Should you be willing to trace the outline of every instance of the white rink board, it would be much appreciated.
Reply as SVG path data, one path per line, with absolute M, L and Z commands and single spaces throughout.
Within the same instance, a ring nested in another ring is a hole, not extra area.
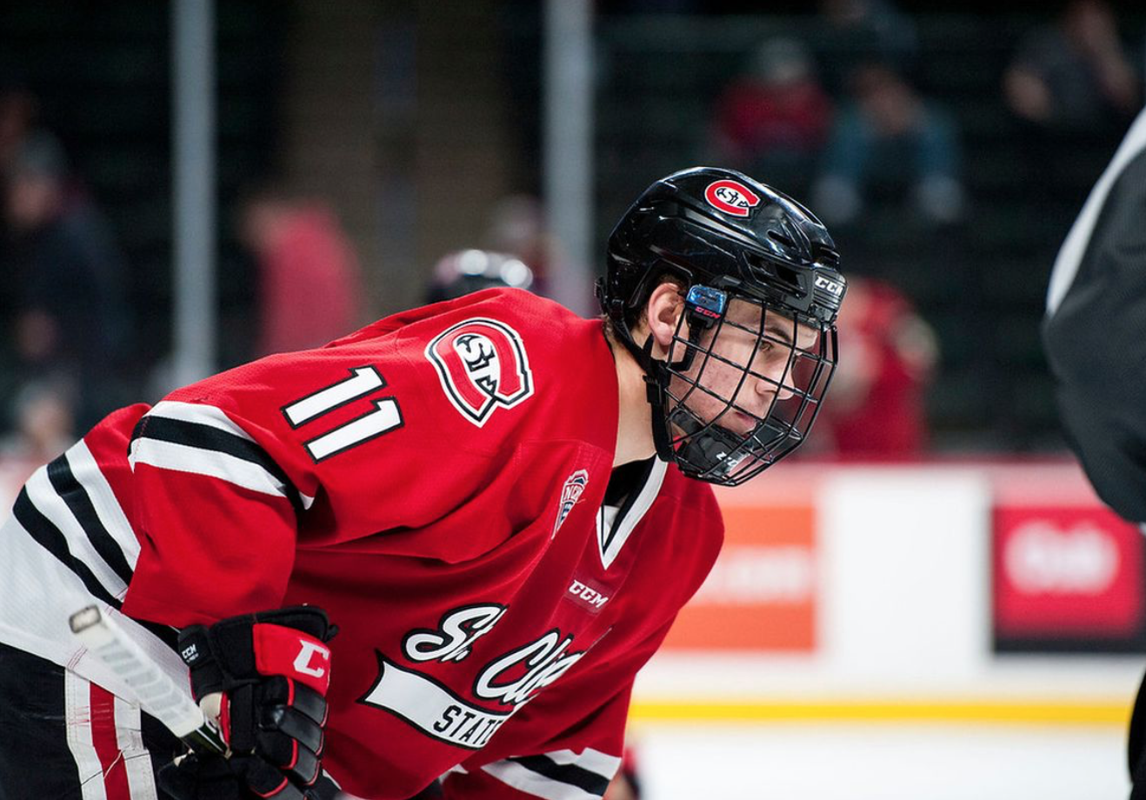
M 823 538 L 823 617 L 820 631 L 824 657 L 851 680 L 893 685 L 898 689 L 962 679 L 979 671 L 989 644 L 988 538 L 967 533 L 987 530 L 991 497 L 984 479 L 972 472 L 945 472 L 940 480 L 929 470 L 896 470 L 842 472 L 826 481 L 822 491 L 820 532 Z
M 1000 472 L 1032 502 L 1095 503 L 1077 468 L 1070 465 L 859 467 L 793 465 L 769 492 L 784 500 L 786 483 L 815 482 L 819 568 L 815 648 L 810 652 L 665 651 L 655 657 L 637 679 L 630 742 L 636 751 L 648 800 L 837 800 L 1125 800 L 1130 789 L 1125 762 L 1125 722 L 1146 663 L 1146 655 L 998 655 L 992 649 L 991 510 Z M 739 502 L 731 492 L 720 501 Z M 729 719 L 744 709 L 741 723 Z
M 1082 504 L 1097 502 L 1077 467 L 1069 464 L 1013 467 L 921 465 L 868 467 L 798 464 L 761 477 L 761 486 L 782 498 L 790 485 L 815 483 L 820 575 L 815 649 L 809 653 L 681 650 L 659 652 L 638 677 L 634 697 L 637 702 L 706 701 L 716 699 L 911 702 L 997 699 L 1044 702 L 1059 698 L 1131 703 L 1146 662 L 1145 655 L 998 655 L 992 649 L 990 550 L 991 532 L 992 476 L 1004 471 L 1023 482 L 1026 495 Z M 721 503 L 742 503 L 734 488 L 718 494 Z
M 1125 800 L 1129 792 L 1121 731 L 1109 729 L 1089 730 L 927 726 L 848 726 L 779 725 L 763 727 L 715 728 L 664 727 L 644 731 L 635 740 L 645 793 L 641 800 L 951 800 Z

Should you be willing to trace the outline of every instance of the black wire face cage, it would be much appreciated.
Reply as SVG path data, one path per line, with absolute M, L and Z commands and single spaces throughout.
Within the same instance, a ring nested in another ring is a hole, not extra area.
M 665 417 L 673 459 L 687 476 L 726 487 L 738 485 L 752 478 L 803 444 L 819 411 L 837 361 L 837 339 L 835 325 L 785 313 L 756 298 L 703 286 L 692 286 L 687 295 L 685 309 L 678 322 L 662 378 Z

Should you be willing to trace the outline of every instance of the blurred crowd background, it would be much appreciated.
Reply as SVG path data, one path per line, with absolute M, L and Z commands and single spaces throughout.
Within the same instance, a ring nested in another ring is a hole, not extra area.
M 448 2 L 216 0 L 218 368 L 269 353 L 318 345 L 371 319 L 442 296 L 442 276 L 479 269 L 458 252 L 483 247 L 528 266 L 532 290 L 544 293 L 569 269 L 598 273 L 609 228 L 632 198 L 660 175 L 697 163 L 736 167 L 805 201 L 833 230 L 853 284 L 841 323 L 842 372 L 809 455 L 864 459 L 1059 453 L 1063 449 L 1038 332 L 1049 269 L 1070 224 L 1143 100 L 1146 6 L 1097 0 L 1004 4 L 870 0 L 746 3 L 693 0 L 601 0 L 592 6 L 592 263 L 574 265 L 545 208 L 543 115 L 563 98 L 545 92 L 545 3 L 524 0 Z M 0 461 L 38 464 L 116 405 L 157 398 L 172 387 L 172 77 L 170 8 L 152 0 L 56 4 L 11 0 L 0 6 L 0 321 Z

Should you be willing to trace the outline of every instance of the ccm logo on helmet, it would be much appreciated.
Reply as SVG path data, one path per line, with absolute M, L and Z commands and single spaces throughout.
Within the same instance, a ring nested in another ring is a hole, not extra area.
M 533 394 L 533 382 L 523 341 L 519 334 L 506 324 L 491 319 L 475 318 L 454 325 L 433 339 L 426 348 L 425 355 L 436 367 L 442 386 L 449 400 L 463 416 L 478 427 L 482 426 L 498 406 L 511 408 Z
M 747 217 L 751 208 L 756 207 L 760 202 L 760 197 L 742 183 L 734 180 L 724 179 L 709 184 L 704 193 L 705 200 L 715 208 L 725 213 L 741 217 Z
M 844 287 L 841 282 L 833 280 L 821 275 L 815 278 L 815 287 L 824 289 L 831 294 L 838 297 L 843 293 Z

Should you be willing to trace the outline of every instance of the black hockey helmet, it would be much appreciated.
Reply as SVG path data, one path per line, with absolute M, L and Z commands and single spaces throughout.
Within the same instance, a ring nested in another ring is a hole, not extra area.
M 758 474 L 803 443 L 817 414 L 837 359 L 836 317 L 846 289 L 834 243 L 823 224 L 797 201 L 740 173 L 722 168 L 699 167 L 671 174 L 650 186 L 623 216 L 609 237 L 607 273 L 597 284 L 598 298 L 615 334 L 645 369 L 658 456 L 675 462 L 688 476 L 723 485 L 737 485 Z M 637 343 L 632 332 L 652 291 L 668 276 L 682 284 L 685 303 L 666 363 L 651 357 L 653 338 Z M 734 300 L 759 306 L 758 320 L 750 325 L 757 342 L 747 363 L 734 364 L 713 348 L 723 328 L 747 328 L 727 315 Z M 771 384 L 771 403 L 766 411 L 747 409 L 736 401 L 748 381 Z M 736 389 L 716 393 L 701 380 L 705 373 L 731 368 L 741 370 Z M 778 348 L 786 348 L 783 369 L 763 374 L 758 365 L 765 350 L 773 360 Z M 744 433 L 746 417 L 756 422 Z M 722 405 L 714 414 L 714 399 Z

